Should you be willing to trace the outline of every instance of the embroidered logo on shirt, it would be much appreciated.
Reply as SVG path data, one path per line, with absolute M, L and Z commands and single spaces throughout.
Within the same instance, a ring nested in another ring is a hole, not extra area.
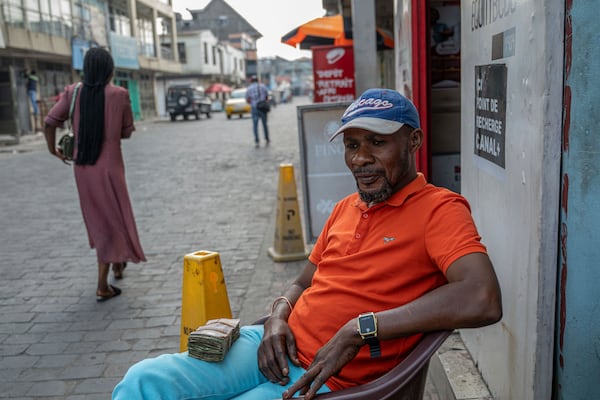
M 389 243 L 390 242 L 395 240 L 395 238 L 393 237 L 383 237 L 384 243 L 385 244 Z

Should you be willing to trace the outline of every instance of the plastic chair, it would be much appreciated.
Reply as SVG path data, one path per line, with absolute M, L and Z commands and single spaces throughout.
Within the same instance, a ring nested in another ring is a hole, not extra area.
M 389 400 L 419 400 L 423 398 L 426 379 L 430 359 L 453 331 L 437 331 L 425 333 L 415 347 L 405 359 L 381 377 L 366 384 L 315 396 L 319 400 L 351 400 L 366 399 Z M 263 324 L 268 317 L 263 317 L 254 324 Z

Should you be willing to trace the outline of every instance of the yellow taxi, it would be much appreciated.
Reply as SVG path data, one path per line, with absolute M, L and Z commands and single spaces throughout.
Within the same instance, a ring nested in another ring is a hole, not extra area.
M 246 102 L 246 88 L 241 88 L 239 89 L 234 89 L 231 93 L 230 98 L 227 99 L 225 103 L 225 112 L 228 119 L 230 119 L 232 115 L 237 114 L 241 119 L 244 114 L 251 114 L 251 105 Z

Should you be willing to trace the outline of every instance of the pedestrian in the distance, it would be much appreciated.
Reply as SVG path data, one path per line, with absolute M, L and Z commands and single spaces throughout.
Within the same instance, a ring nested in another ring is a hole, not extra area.
M 255 141 L 255 146 L 259 148 L 258 120 L 260 119 L 262 123 L 266 145 L 269 145 L 270 141 L 267 123 L 267 112 L 259 110 L 257 106 L 260 101 L 268 101 L 268 90 L 266 86 L 258 81 L 257 76 L 251 76 L 251 84 L 248 86 L 246 94 L 246 100 L 251 106 L 251 111 L 254 137 Z
M 38 129 L 38 121 L 37 119 L 39 114 L 39 110 L 37 102 L 37 88 L 39 79 L 34 69 L 25 74 L 27 81 L 26 85 L 28 96 L 30 100 L 33 111 L 35 128 L 36 132 Z
M 78 91 L 73 112 L 73 126 L 76 142 L 74 154 L 74 173 L 84 222 L 87 229 L 90 247 L 96 249 L 98 262 L 97 301 L 104 301 L 122 293 L 119 288 L 108 283 L 109 268 L 111 264 L 115 279 L 121 279 L 127 262 L 137 263 L 146 260 L 140 243 L 126 182 L 124 164 L 121 149 L 121 139 L 129 138 L 135 129 L 132 110 L 128 90 L 111 84 L 114 71 L 114 62 L 109 52 L 101 48 L 90 48 L 84 57 L 83 82 Z M 64 155 L 56 146 L 55 138 L 56 128 L 68 119 L 71 100 L 76 84 L 69 85 L 59 100 L 52 108 L 45 119 L 45 136 L 49 152 L 68 164 Z

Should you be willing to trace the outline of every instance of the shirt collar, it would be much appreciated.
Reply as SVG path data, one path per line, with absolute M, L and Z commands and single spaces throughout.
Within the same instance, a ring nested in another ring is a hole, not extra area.
M 419 191 L 424 188 L 427 182 L 423 174 L 419 172 L 415 178 L 410 182 L 391 196 L 390 198 L 383 202 L 375 205 L 371 208 L 386 204 L 392 206 L 400 206 L 413 194 Z M 369 209 L 368 205 L 358 197 L 354 205 L 364 211 Z

